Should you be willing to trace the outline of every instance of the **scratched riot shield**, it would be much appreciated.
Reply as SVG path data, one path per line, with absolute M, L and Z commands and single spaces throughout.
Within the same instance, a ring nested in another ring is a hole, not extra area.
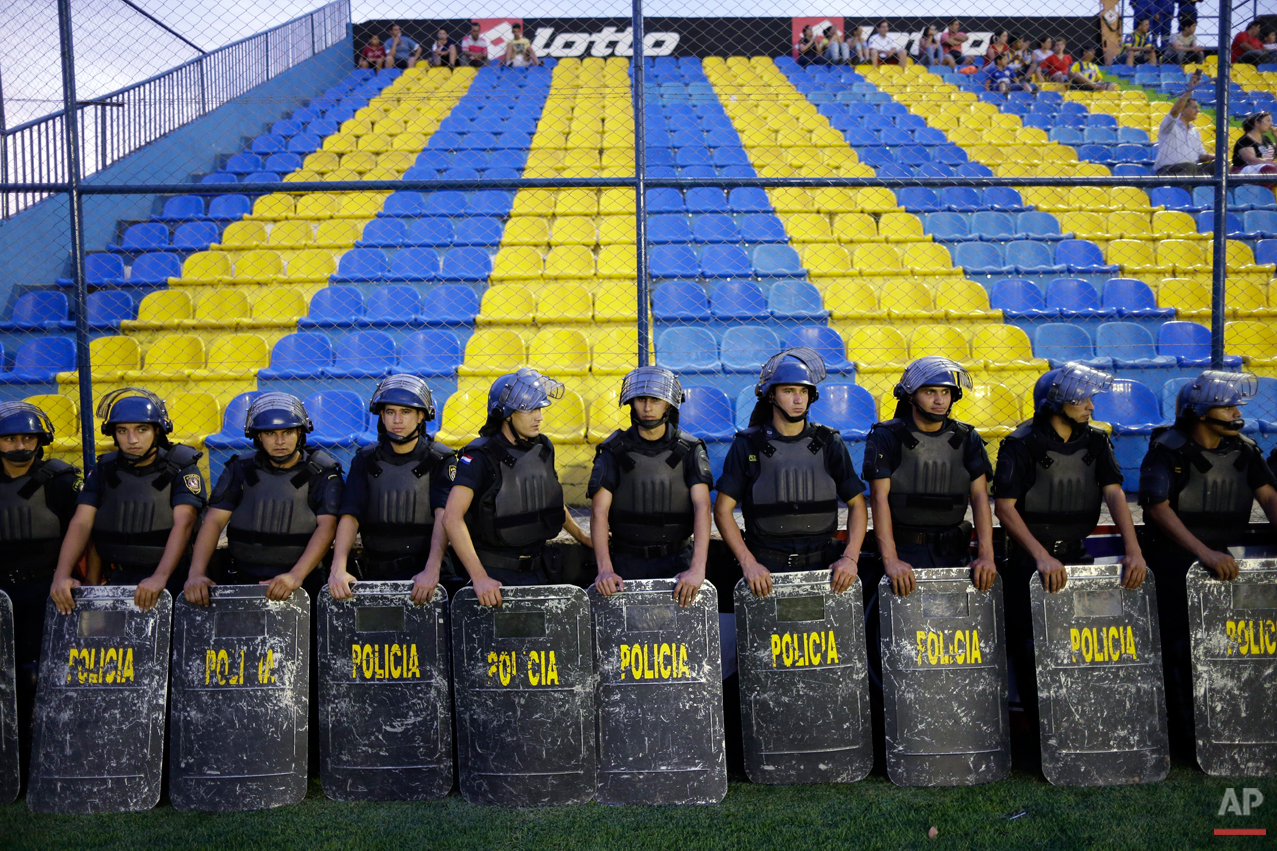
M 1241 561 L 1239 579 L 1225 583 L 1198 566 L 1188 571 L 1187 584 L 1194 678 L 1195 720 L 1198 762 L 1206 773 L 1218 776 L 1272 776 L 1277 774 L 1277 560 Z
M 1052 784 L 1074 786 L 1133 784 L 1165 779 L 1170 765 L 1160 637 L 1155 585 L 1151 571 L 1140 588 L 1132 592 L 1121 587 L 1121 565 L 1114 564 L 1067 566 L 1068 579 L 1064 590 L 1049 594 L 1036 574 L 1029 578 L 1038 689 L 1043 773 Z
M 175 809 L 220 812 L 264 809 L 302 801 L 307 779 L 309 682 L 310 599 L 301 589 L 283 601 L 267 601 L 263 585 L 225 585 L 212 588 L 210 606 L 198 606 L 181 599 L 177 604 L 174 625 L 174 666 L 169 748 L 169 784 L 171 800 Z
M 605 597 L 592 588 L 589 592 L 598 679 L 596 695 L 598 780 L 596 798 L 600 803 L 661 805 L 721 802 L 727 788 L 717 591 L 711 583 L 705 581 L 691 606 L 682 607 L 673 601 L 673 579 L 626 580 L 624 592 Z
M 169 666 L 169 644 L 173 605 L 171 596 L 163 591 L 153 609 L 143 612 L 133 605 L 133 585 L 74 588 L 76 609 L 70 615 L 59 615 L 51 600 L 47 602 L 34 720 L 31 775 L 27 796 L 28 807 L 35 812 L 92 813 L 147 810 L 158 804 L 161 791 L 164 728 Z
M 318 655 L 321 779 L 326 795 L 335 800 L 429 800 L 446 797 L 453 783 L 451 702 L 449 684 L 446 592 L 439 586 L 430 605 L 415 606 L 409 597 L 412 582 L 356 582 L 353 599 L 335 601 L 325 587 L 318 600 Z
M 596 783 L 594 712 L 594 666 L 588 597 L 581 589 L 566 585 L 502 587 L 503 604 L 499 608 L 480 606 L 472 587 L 463 588 L 453 600 L 451 622 L 458 768 L 461 794 L 468 802 L 509 806 L 533 806 L 588 802 L 594 794 Z
M 828 570 L 772 574 L 773 594 L 757 598 L 742 579 L 735 588 L 737 658 L 746 774 L 752 782 L 775 784 L 854 782 L 866 777 L 873 764 L 862 590 L 859 578 L 843 595 L 831 592 Z
M 1007 682 L 1001 577 L 989 592 L 981 592 L 973 586 L 969 567 L 915 569 L 917 589 L 905 598 L 893 594 L 885 576 L 879 586 L 885 728 L 888 775 L 895 784 L 903 786 L 943 786 L 976 785 L 1004 779 L 1010 771 Z
M 18 796 L 20 784 L 19 747 L 19 728 L 17 709 L 15 630 L 12 604 L 9 596 L 0 590 L 0 804 L 12 802 Z

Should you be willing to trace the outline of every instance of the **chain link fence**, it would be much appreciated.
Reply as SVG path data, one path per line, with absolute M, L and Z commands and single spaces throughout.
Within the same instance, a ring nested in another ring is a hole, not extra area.
M 242 420 L 252 394 L 278 389 L 303 397 L 317 428 L 311 440 L 344 458 L 376 436 L 365 404 L 378 378 L 395 371 L 423 375 L 437 396 L 439 439 L 458 448 L 476 436 L 492 379 L 527 363 L 565 382 L 569 390 L 545 418 L 570 500 L 581 502 L 595 444 L 629 421 L 616 404 L 622 375 L 642 361 L 675 369 L 689 391 L 681 426 L 708 440 L 715 467 L 753 407 L 753 385 L 761 362 L 785 345 L 813 345 L 831 370 L 814 416 L 842 431 L 858 463 L 869 426 L 894 414 L 893 387 L 908 360 L 938 353 L 968 365 L 977 386 L 954 410 L 995 444 L 1032 413 L 1031 385 L 1049 365 L 1077 359 L 1116 372 L 1119 389 L 1096 400 L 1132 486 L 1151 428 L 1170 419 L 1177 385 L 1215 359 L 1262 375 L 1255 437 L 1277 427 L 1277 301 L 1269 302 L 1277 251 L 1277 202 L 1262 176 L 1230 176 L 1222 210 L 1216 210 L 1217 177 L 1153 174 L 1169 110 L 1214 153 L 1218 131 L 1230 156 L 1246 116 L 1273 108 L 1277 64 L 1232 64 L 1204 43 L 1199 63 L 1166 62 L 1171 45 L 1136 31 L 1126 8 L 1009 10 L 1007 16 L 908 18 L 776 17 L 789 8 L 731 8 L 738 17 L 688 18 L 684 9 L 649 9 L 642 23 L 644 63 L 635 65 L 635 23 L 626 9 L 542 8 L 556 18 L 469 18 L 470 9 L 436 9 L 437 19 L 367 19 L 347 29 L 351 8 L 342 1 L 165 72 L 164 57 L 139 56 L 130 86 L 75 107 L 81 177 L 72 174 L 63 114 L 55 112 L 3 131 L 0 396 L 40 403 L 58 427 L 54 453 L 76 462 L 107 449 L 86 406 L 121 386 L 145 386 L 167 399 L 180 440 L 202 448 L 211 474 L 247 445 Z M 191 39 L 180 3 L 150 3 L 145 21 L 179 45 Z M 7 109 L 25 67 L 7 54 L 0 61 Z M 1200 68 L 1195 119 L 1176 103 Z M 1253 152 L 1271 159 L 1270 122 L 1259 120 Z M 257 8 L 222 4 L 241 28 Z M 83 285 L 77 279 L 73 236 L 82 231 Z

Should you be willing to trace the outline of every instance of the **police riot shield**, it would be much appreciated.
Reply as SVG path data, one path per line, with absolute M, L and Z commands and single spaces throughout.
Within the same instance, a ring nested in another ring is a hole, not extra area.
M 174 672 L 170 729 L 169 790 L 175 809 L 220 812 L 264 809 L 302 801 L 307 780 L 310 623 L 311 607 L 307 593 L 299 589 L 284 601 L 268 601 L 264 585 L 226 585 L 210 588 L 210 606 L 197 606 L 182 599 L 177 603 L 174 630 Z
M 74 588 L 75 610 L 69 615 L 60 615 L 50 599 L 47 604 L 34 719 L 31 777 L 27 794 L 27 807 L 36 812 L 85 813 L 138 811 L 155 807 L 161 795 L 164 724 L 168 682 L 170 629 L 173 606 L 171 595 L 163 591 L 153 609 L 143 612 L 134 605 L 134 585 Z
M 691 606 L 681 607 L 673 599 L 675 579 L 625 580 L 624 592 L 604 597 L 591 587 L 589 593 L 595 643 L 598 783 L 596 797 L 600 803 L 661 805 L 721 802 L 727 788 L 717 591 L 710 582 L 704 582 Z
M 1194 683 L 1195 722 L 1198 761 L 1204 772 L 1218 776 L 1272 776 L 1277 774 L 1277 560 L 1239 561 L 1240 577 L 1230 582 L 1220 581 L 1203 568 L 1193 567 L 1187 577 Z
M 1029 577 L 1039 701 L 1042 769 L 1046 779 L 1057 786 L 1113 785 L 1161 781 L 1167 776 L 1169 765 L 1165 699 L 1155 584 L 1151 570 L 1137 591 L 1121 588 L 1121 564 L 1069 565 L 1066 588 L 1054 594 L 1047 592 L 1037 574 Z
M 430 604 L 417 606 L 410 599 L 411 581 L 363 582 L 355 583 L 353 599 L 334 600 L 326 587 L 320 593 L 318 604 L 319 743 L 322 786 L 333 800 L 429 800 L 445 797 L 453 786 L 452 725 L 447 631 L 446 592 L 438 586 Z
M 742 578 L 735 589 L 737 660 L 746 774 L 753 783 L 776 784 L 852 782 L 865 778 L 873 762 L 862 588 L 859 579 L 843 594 L 832 593 L 829 570 L 772 574 L 773 593 L 767 597 L 756 597 Z
M 8 803 L 16 799 L 20 788 L 19 743 L 19 725 L 17 713 L 15 630 L 12 603 L 8 595 L 0 590 L 0 804 Z
M 887 767 L 891 781 L 900 786 L 941 786 L 976 785 L 1004 779 L 1010 771 L 1007 679 L 1001 577 L 988 592 L 980 592 L 972 583 L 969 567 L 915 569 L 916 591 L 903 598 L 892 593 L 887 576 L 879 583 L 883 689 Z
M 451 621 L 458 767 L 461 793 L 467 802 L 511 806 L 536 806 L 586 802 L 592 798 L 596 784 L 594 709 L 594 670 L 588 599 L 584 591 L 571 585 L 503 587 L 501 607 L 481 606 L 472 587 L 463 588 L 453 600 Z

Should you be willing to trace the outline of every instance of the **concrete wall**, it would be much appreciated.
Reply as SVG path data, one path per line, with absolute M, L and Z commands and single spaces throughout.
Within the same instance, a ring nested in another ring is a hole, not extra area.
M 106 169 L 86 178 L 86 184 L 189 183 L 192 174 L 212 171 L 219 156 L 241 151 L 246 137 L 258 136 L 272 123 L 332 86 L 352 71 L 352 49 L 349 31 L 346 39 L 219 108 L 156 141 Z M 6 221 L 0 221 L 0 305 L 4 306 L 0 315 L 6 317 L 16 291 L 35 286 L 50 286 L 55 278 L 68 276 L 70 264 L 69 206 L 65 195 L 48 199 Z M 118 220 L 149 218 L 157 202 L 153 195 L 86 196 L 84 198 L 86 250 L 100 250 L 115 239 Z

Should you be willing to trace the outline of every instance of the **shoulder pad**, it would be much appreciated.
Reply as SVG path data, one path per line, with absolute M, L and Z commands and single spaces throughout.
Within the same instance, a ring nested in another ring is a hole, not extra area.
M 619 444 L 623 443 L 623 430 L 617 429 L 612 432 L 606 439 L 599 444 L 599 449 L 606 449 L 610 451 Z
M 113 464 L 117 462 L 119 451 L 117 450 L 112 450 L 97 457 L 97 465 L 108 464 Z
M 58 459 L 51 458 L 43 460 L 42 469 L 47 471 L 50 476 L 55 476 L 71 474 L 78 474 L 78 469 L 72 465 Z
M 1019 425 L 1008 435 L 1006 439 L 1015 439 L 1024 440 L 1028 439 L 1032 432 L 1033 424 L 1033 420 L 1028 420 Z
M 195 463 L 203 456 L 202 452 L 184 444 L 179 443 L 173 444 L 169 447 L 167 456 L 170 461 L 180 467 L 185 467 Z
M 680 429 L 677 433 L 677 440 L 684 443 L 690 448 L 694 448 L 705 444 L 703 439 Z
M 1239 434 L 1238 437 L 1244 446 L 1249 450 L 1258 454 L 1262 455 L 1262 451 L 1256 441 L 1252 438 L 1243 434 Z
M 1169 427 L 1160 433 L 1155 433 L 1152 439 L 1152 444 L 1174 451 L 1184 448 L 1188 442 L 1188 437 L 1181 431 L 1173 427 Z
M 309 449 L 305 458 L 306 462 L 314 465 L 321 470 L 326 471 L 330 469 L 340 467 L 339 461 L 322 449 Z
M 379 444 L 371 444 L 373 445 L 359 447 L 354 454 L 366 461 L 372 458 L 372 457 L 378 448 Z
M 965 438 L 967 436 L 975 430 L 974 426 L 967 423 L 950 418 L 950 421 L 954 428 L 955 432 Z
M 434 457 L 438 459 L 446 458 L 451 455 L 455 454 L 455 450 L 449 446 L 439 442 L 431 438 L 429 446 L 429 453 Z
M 827 440 L 835 438 L 840 438 L 841 434 L 839 430 L 820 424 L 812 423 L 813 429 L 816 435 L 820 436 Z
M 487 450 L 489 441 L 489 437 L 478 437 L 465 446 L 461 451 L 462 453 L 473 450 L 482 452 Z

